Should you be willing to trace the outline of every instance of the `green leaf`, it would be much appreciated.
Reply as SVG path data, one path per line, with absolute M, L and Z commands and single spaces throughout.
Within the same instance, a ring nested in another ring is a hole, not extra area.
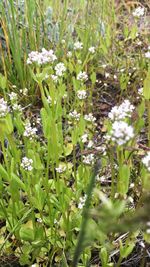
M 124 164 L 125 165 L 120 166 L 119 171 L 118 189 L 118 193 L 122 194 L 123 195 L 127 193 L 128 192 L 129 182 L 130 174 L 130 170 L 129 166 L 128 166 Z
M 7 78 L 0 73 L 0 88 L 2 88 L 4 90 L 6 87 L 7 82 Z
M 25 226 L 27 225 L 23 225 L 20 230 L 19 233 L 20 237 L 22 240 L 31 242 L 34 241 L 34 233 L 33 229 L 32 229 L 28 227 Z
M 143 95 L 146 100 L 149 100 L 150 98 L 150 68 L 147 73 L 147 75 L 144 81 Z

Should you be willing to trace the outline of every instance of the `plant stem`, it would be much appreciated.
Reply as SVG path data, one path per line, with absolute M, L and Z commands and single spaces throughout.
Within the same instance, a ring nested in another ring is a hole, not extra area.
M 79 258 L 82 252 L 83 248 L 83 243 L 86 231 L 86 228 L 89 216 L 88 212 L 89 210 L 91 199 L 92 193 L 95 183 L 95 178 L 98 172 L 101 165 L 101 162 L 99 161 L 97 161 L 94 167 L 93 174 L 92 172 L 91 178 L 87 191 L 87 196 L 85 204 L 83 211 L 83 216 L 81 225 L 81 229 L 79 235 L 77 244 L 74 255 L 72 267 L 77 267 Z

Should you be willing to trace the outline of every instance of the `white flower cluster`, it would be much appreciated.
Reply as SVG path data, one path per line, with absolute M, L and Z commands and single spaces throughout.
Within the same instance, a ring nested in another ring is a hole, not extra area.
M 91 54 L 94 54 L 95 52 L 95 47 L 91 46 L 93 47 L 91 47 L 88 49 Z
M 141 6 L 138 7 L 134 10 L 132 14 L 133 14 L 133 16 L 138 18 L 145 15 L 144 14 L 145 10 L 144 7 L 139 7 Z
M 34 140 L 32 139 L 36 138 L 36 136 L 37 128 L 35 127 L 32 128 L 30 122 L 27 122 L 25 125 L 25 130 L 23 136 L 29 138 L 30 140 Z
M 145 165 L 149 172 L 150 170 L 150 151 L 149 151 L 146 156 L 142 159 L 142 163 Z
M 77 80 L 78 80 L 83 82 L 88 80 L 88 76 L 86 72 L 84 71 L 83 73 L 81 70 L 77 76 Z
M 12 107 L 13 111 L 21 112 L 22 110 L 22 108 L 20 104 L 16 103 L 12 103 Z
M 88 134 L 85 134 L 81 136 L 81 139 L 82 143 L 86 143 L 88 140 Z
M 108 134 L 106 137 L 109 141 L 111 139 L 112 141 L 116 143 L 120 146 L 125 144 L 134 137 L 134 132 L 133 127 L 128 125 L 126 122 L 122 121 L 115 121 L 112 125 L 112 129 L 109 136 Z
M 83 156 L 83 163 L 89 165 L 93 165 L 94 163 L 94 154 L 90 154 L 86 156 Z
M 84 114 L 84 118 L 86 121 L 94 123 L 96 120 L 96 118 L 92 115 L 94 114 L 90 113 L 85 115 Z
M 87 94 L 85 90 L 79 90 L 77 93 L 77 97 L 81 100 L 83 100 L 87 98 Z
M 10 99 L 12 107 L 13 112 L 14 111 L 21 112 L 22 110 L 22 109 L 21 105 L 17 103 L 18 98 L 16 93 L 13 92 L 9 94 Z
M 17 101 L 18 98 L 16 93 L 12 92 L 9 94 L 10 101 Z
M 83 48 L 83 43 L 78 41 L 74 43 L 74 50 L 82 50 Z
M 40 65 L 54 62 L 57 58 L 56 55 L 55 55 L 53 50 L 49 50 L 49 51 L 44 48 L 43 47 L 41 52 L 35 51 L 31 51 L 33 52 L 29 53 L 27 61 L 27 65 L 28 64 L 36 63 Z
M 0 118 L 2 118 L 6 116 L 9 111 L 9 109 L 7 103 L 4 99 L 5 98 L 1 98 L 0 101 Z
M 87 199 L 87 195 L 85 194 L 84 196 L 79 198 L 79 202 L 80 201 L 78 205 L 78 208 L 81 209 L 84 207 L 86 199 Z
M 58 76 L 52 74 L 51 77 L 54 83 L 57 83 L 58 81 Z
M 60 174 L 64 172 L 65 172 L 66 168 L 67 167 L 61 164 L 59 164 L 59 166 L 55 168 L 56 172 L 60 173 Z
M 70 111 L 69 115 L 71 118 L 77 121 L 79 121 L 80 117 L 80 113 L 76 113 L 78 112 L 75 110 L 71 112 Z
M 56 76 L 60 76 L 59 77 L 63 76 L 64 72 L 66 71 L 66 67 L 65 67 L 64 63 L 61 62 L 59 63 L 55 66 Z
M 32 163 L 33 165 L 33 160 L 26 157 L 23 157 L 22 160 L 21 166 L 24 170 L 31 171 L 32 171 L 33 168 Z
M 28 89 L 26 88 L 22 88 L 24 89 L 20 89 L 20 93 L 21 93 L 25 96 L 29 95 L 28 94 Z
M 118 120 L 122 120 L 128 117 L 129 118 L 130 118 L 132 113 L 134 109 L 134 107 L 130 102 L 129 100 L 124 100 L 124 102 L 119 106 L 114 106 L 111 111 L 112 112 L 109 112 L 108 116 L 112 121 L 116 120 L 120 121 Z

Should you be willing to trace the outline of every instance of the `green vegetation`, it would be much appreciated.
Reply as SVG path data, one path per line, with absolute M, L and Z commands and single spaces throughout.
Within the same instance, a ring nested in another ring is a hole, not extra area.
M 129 262 L 130 266 L 144 266 L 149 255 L 150 231 L 150 105 L 150 55 L 149 30 L 145 23 L 149 10 L 148 4 L 127 4 L 123 1 L 97 0 L 63 0 L 6 0 L 0 2 L 0 147 L 0 266 L 5 266 L 5 258 L 8 263 L 13 255 L 20 266 L 43 266 L 82 267 L 91 266 L 114 267 L 125 266 L 123 262 Z M 141 255 L 131 262 L 132 256 L 137 253 Z

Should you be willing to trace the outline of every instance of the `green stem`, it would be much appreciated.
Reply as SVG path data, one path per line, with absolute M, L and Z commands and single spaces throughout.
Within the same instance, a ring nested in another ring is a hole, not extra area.
M 94 167 L 93 173 L 92 173 L 90 182 L 88 186 L 87 192 L 87 196 L 85 204 L 83 211 L 83 216 L 81 225 L 81 229 L 79 235 L 77 244 L 74 255 L 72 267 L 77 267 L 79 258 L 82 252 L 83 248 L 83 244 L 86 232 L 87 222 L 88 224 L 89 213 L 88 213 L 90 205 L 92 194 L 93 189 L 95 184 L 95 178 L 98 172 L 101 165 L 101 162 L 97 161 Z
M 147 107 L 148 121 L 148 145 L 150 148 L 150 102 L 148 99 L 146 102 Z

